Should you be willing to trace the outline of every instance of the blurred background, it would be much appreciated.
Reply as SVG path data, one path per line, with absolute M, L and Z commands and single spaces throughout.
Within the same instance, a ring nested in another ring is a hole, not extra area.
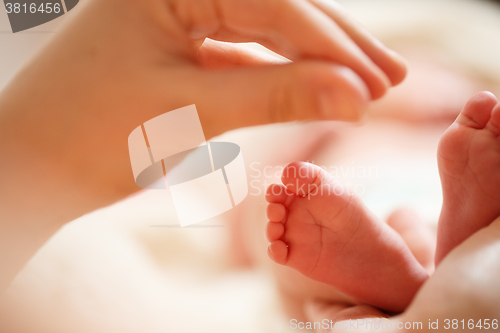
M 237 143 L 241 147 L 247 170 L 250 193 L 243 203 L 229 212 L 200 224 L 181 229 L 178 225 L 174 207 L 168 191 L 143 191 L 112 206 L 86 215 L 68 224 L 43 247 L 21 272 L 0 302 L 0 332 L 56 333 L 61 332 L 289 332 L 290 309 L 280 301 L 279 291 L 286 289 L 301 297 L 300 289 L 306 282 L 297 277 L 284 286 L 276 278 L 284 268 L 274 266 L 266 257 L 264 236 L 265 206 L 263 194 L 267 185 L 278 180 L 281 167 L 294 160 L 307 160 L 322 166 L 351 185 L 377 215 L 385 219 L 395 208 L 408 207 L 416 210 L 429 225 L 436 225 L 441 205 L 441 193 L 436 161 L 436 151 L 440 136 L 455 118 L 463 105 L 476 91 L 487 90 L 500 93 L 500 5 L 495 1 L 468 0 L 344 0 L 339 2 L 364 26 L 387 45 L 405 56 L 409 65 L 409 78 L 385 97 L 371 105 L 368 118 L 356 125 L 333 122 L 276 125 L 238 130 L 214 139 Z M 0 10 L 0 90 L 62 26 L 65 20 L 78 13 L 78 8 L 55 20 L 23 32 L 12 34 L 5 10 Z

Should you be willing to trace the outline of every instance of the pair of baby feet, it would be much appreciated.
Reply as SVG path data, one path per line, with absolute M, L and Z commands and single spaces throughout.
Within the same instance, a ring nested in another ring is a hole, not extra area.
M 428 277 L 428 273 L 416 259 L 401 236 L 387 224 L 373 215 L 358 197 L 321 168 L 311 164 L 294 161 L 283 170 L 282 184 L 272 184 L 267 191 L 266 198 L 268 202 L 266 236 L 269 242 L 268 254 L 274 262 L 293 268 L 311 279 L 328 284 L 357 299 L 388 311 L 400 312 L 407 307 L 420 287 Z M 443 206 L 439 221 L 435 265 L 439 263 L 449 252 L 472 234 L 491 223 L 500 213 L 500 104 L 493 94 L 482 92 L 473 97 L 441 139 L 438 151 L 438 162 L 443 192 Z

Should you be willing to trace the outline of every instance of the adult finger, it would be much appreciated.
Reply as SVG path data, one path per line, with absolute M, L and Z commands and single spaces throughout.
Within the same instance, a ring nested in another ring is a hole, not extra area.
M 330 0 L 309 0 L 325 13 L 341 27 L 352 39 L 360 48 L 375 64 L 381 68 L 388 77 L 393 85 L 397 85 L 406 77 L 407 69 L 406 62 L 403 57 L 388 48 L 382 43 L 371 35 L 366 29 L 352 19 L 344 9 L 336 1 Z
M 196 104 L 204 128 L 208 131 L 205 135 L 211 137 L 236 128 L 279 122 L 314 119 L 331 120 L 358 120 L 364 111 L 370 96 L 362 80 L 348 68 L 324 62 L 309 61 L 275 66 L 266 66 L 213 71 L 192 67 L 171 71 L 164 74 L 167 79 L 159 92 L 167 98 L 175 98 L 177 106 Z M 169 91 L 168 97 L 164 91 Z
M 387 76 L 329 16 L 309 2 L 302 0 L 223 0 L 219 1 L 211 0 L 170 0 L 171 7 L 179 21 L 191 35 L 197 38 L 206 37 L 223 37 L 231 33 L 269 39 L 276 45 L 280 45 L 281 49 L 287 49 L 292 60 L 305 59 L 319 59 L 336 62 L 352 69 L 364 80 L 369 88 L 372 98 L 380 98 L 391 84 Z

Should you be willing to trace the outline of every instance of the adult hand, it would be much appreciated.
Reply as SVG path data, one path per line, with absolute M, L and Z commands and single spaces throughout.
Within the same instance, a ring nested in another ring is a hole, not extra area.
M 63 224 L 85 213 L 114 202 L 139 189 L 132 178 L 126 139 L 133 129 L 151 118 L 180 107 L 195 103 L 207 139 L 231 129 L 274 122 L 307 119 L 358 119 L 369 97 L 379 98 L 391 84 L 396 84 L 405 77 L 405 67 L 400 57 L 388 50 L 353 22 L 334 2 L 317 0 L 88 0 L 69 13 L 73 18 L 37 56 L 17 76 L 0 94 L 0 165 L 0 268 L 0 290 L 44 242 Z M 257 41 L 295 61 L 291 62 L 249 51 L 241 46 L 213 41 L 200 44 L 204 37 L 228 41 Z
M 308 304 L 307 310 L 310 321 L 337 323 L 337 329 L 325 328 L 319 329 L 320 332 L 395 332 L 405 328 L 410 331 L 429 331 L 462 330 L 483 332 L 488 326 L 488 330 L 498 330 L 500 318 L 500 307 L 497 302 L 500 297 L 500 263 L 498 259 L 500 255 L 500 216 L 492 224 L 476 233 L 455 249 L 440 263 L 434 274 L 423 286 L 408 309 L 400 315 L 382 320 L 388 316 L 374 308 L 367 305 L 350 306 L 343 304 L 328 304 L 324 302 L 314 301 Z M 370 319 L 378 322 L 373 322 L 369 324 Z

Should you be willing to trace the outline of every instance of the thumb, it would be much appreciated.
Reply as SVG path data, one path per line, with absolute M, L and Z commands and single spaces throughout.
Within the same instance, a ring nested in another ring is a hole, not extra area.
M 306 61 L 279 65 L 227 69 L 223 70 L 211 70 L 199 68 L 188 68 L 176 81 L 169 77 L 169 82 L 175 82 L 175 96 L 180 105 L 196 104 L 207 139 L 229 130 L 242 127 L 300 120 L 359 120 L 363 114 L 370 97 L 369 91 L 363 81 L 351 70 L 346 67 L 318 61 Z

